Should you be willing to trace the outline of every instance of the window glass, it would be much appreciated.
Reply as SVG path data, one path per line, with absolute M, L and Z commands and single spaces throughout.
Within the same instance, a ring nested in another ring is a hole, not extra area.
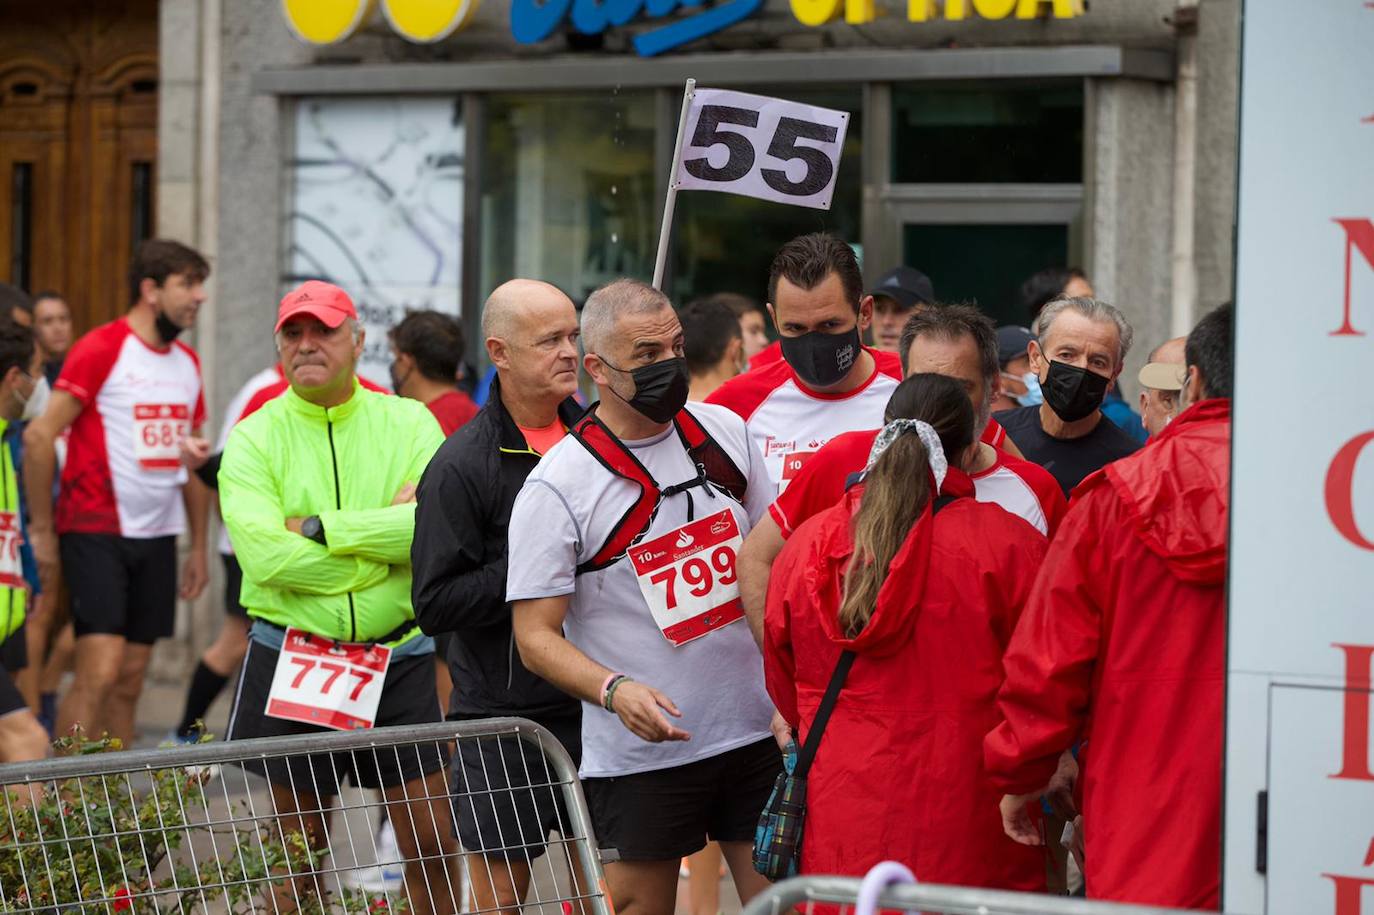
M 314 277 L 341 285 L 355 301 L 367 337 L 359 372 L 377 383 L 386 383 L 390 361 L 387 333 L 411 309 L 433 309 L 458 314 L 463 210 L 463 128 L 460 103 L 454 99 L 424 97 L 354 98 L 303 99 L 296 108 L 295 151 L 288 168 L 293 188 L 293 207 L 288 216 L 291 244 L 284 287 Z
M 1069 228 L 1066 224 L 986 225 L 907 224 L 903 228 L 904 263 L 917 267 L 930 277 L 938 300 L 946 303 L 970 301 L 976 304 L 998 324 L 1028 325 L 1029 317 L 1021 312 L 1019 290 L 1025 278 L 1047 266 L 1067 264 L 1069 252 Z
M 792 237 L 810 232 L 829 230 L 859 248 L 862 189 L 862 96 L 858 87 L 823 90 L 795 86 L 763 87 L 737 87 L 744 91 L 847 112 L 851 114 L 830 210 L 809 209 L 723 193 L 684 191 L 677 196 L 674 237 L 668 291 L 676 304 L 682 305 L 698 297 L 719 292 L 737 292 L 759 301 L 765 300 L 768 269 L 777 249 Z
M 1024 85 L 973 85 L 907 84 L 895 86 L 892 95 L 892 181 L 899 183 L 967 183 L 990 182 L 1077 183 L 1083 179 L 1083 91 L 1081 81 Z
M 651 278 L 657 242 L 654 167 L 655 133 L 653 93 L 609 91 L 571 94 L 505 95 L 490 97 L 483 165 L 481 295 L 512 277 L 538 278 L 559 286 L 580 304 L 596 287 L 621 276 Z

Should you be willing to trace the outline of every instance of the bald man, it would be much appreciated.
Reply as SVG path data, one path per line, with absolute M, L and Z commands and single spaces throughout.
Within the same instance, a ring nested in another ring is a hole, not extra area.
M 582 412 L 573 397 L 578 381 L 578 317 L 570 299 L 548 283 L 516 279 L 497 287 L 484 306 L 482 328 L 487 354 L 498 372 L 483 410 L 451 436 L 434 456 L 419 485 L 413 547 L 413 606 L 422 629 L 429 634 L 451 633 L 447 659 L 454 687 L 447 716 L 450 721 L 509 716 L 532 719 L 550 730 L 578 763 L 581 753 L 581 712 L 579 702 L 528 671 L 512 647 L 511 610 L 505 599 L 507 572 L 507 527 L 515 497 L 542 455 L 557 443 Z M 528 889 L 532 862 L 544 854 L 548 833 L 567 818 L 553 791 L 528 789 L 529 779 L 546 783 L 543 755 L 511 738 L 479 742 L 463 741 L 454 760 L 455 813 L 479 910 L 517 911 Z
M 1179 397 L 1185 373 L 1185 350 L 1186 336 L 1167 340 L 1150 353 L 1147 364 L 1139 371 L 1138 380 L 1142 387 L 1139 397 L 1141 422 L 1150 437 L 1158 435 L 1179 412 Z

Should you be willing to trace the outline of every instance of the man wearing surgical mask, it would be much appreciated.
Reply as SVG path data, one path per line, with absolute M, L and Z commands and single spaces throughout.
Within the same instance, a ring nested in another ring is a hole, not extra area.
M 1019 406 L 1037 405 L 1043 401 L 1037 377 L 1030 370 L 1029 345 L 1035 338 L 1027 327 L 1006 325 L 997 328 L 996 334 L 1001 384 L 993 400 L 993 412 L 1001 412 L 1015 409 Z
M 792 239 L 779 250 L 770 268 L 768 309 L 780 336 L 782 360 L 766 363 L 722 385 L 706 402 L 726 406 L 745 420 L 752 440 L 762 454 L 771 480 L 781 492 L 802 466 L 825 442 L 841 433 L 881 427 L 888 398 L 903 376 L 898 355 L 863 346 L 861 336 L 873 319 L 874 296 L 864 294 L 861 274 L 852 249 L 835 235 L 816 233 Z
M 1102 401 L 1121 372 L 1134 332 L 1121 311 L 1099 300 L 1083 297 L 1060 297 L 1049 302 L 1039 314 L 1034 330 L 1038 339 L 1028 342 L 1029 367 L 1041 391 L 1043 402 L 995 414 L 1027 459 L 1040 464 L 1054 476 L 1067 496 L 1087 476 L 1109 463 L 1137 451 L 1139 444 L 1102 414 Z

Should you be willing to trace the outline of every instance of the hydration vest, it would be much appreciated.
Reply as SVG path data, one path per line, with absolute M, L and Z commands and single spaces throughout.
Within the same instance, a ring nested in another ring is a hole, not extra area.
M 746 494 L 748 481 L 729 455 L 709 434 L 696 418 L 685 408 L 674 417 L 673 426 L 688 455 L 696 466 L 697 476 L 691 480 L 662 488 L 627 447 L 600 422 L 593 406 L 569 432 L 609 473 L 638 485 L 641 495 L 612 529 L 608 539 L 592 557 L 577 566 L 576 574 L 597 571 L 615 563 L 647 532 L 662 500 L 670 496 L 688 492 L 692 487 L 716 488 L 742 503 Z M 688 521 L 694 520 L 694 504 L 689 501 Z

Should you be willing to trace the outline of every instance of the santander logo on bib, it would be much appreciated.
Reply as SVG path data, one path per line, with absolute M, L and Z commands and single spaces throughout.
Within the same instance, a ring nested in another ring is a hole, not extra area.
M 676 541 L 676 546 L 681 549 L 684 549 L 692 545 L 695 541 L 693 537 L 684 529 L 680 533 Z

